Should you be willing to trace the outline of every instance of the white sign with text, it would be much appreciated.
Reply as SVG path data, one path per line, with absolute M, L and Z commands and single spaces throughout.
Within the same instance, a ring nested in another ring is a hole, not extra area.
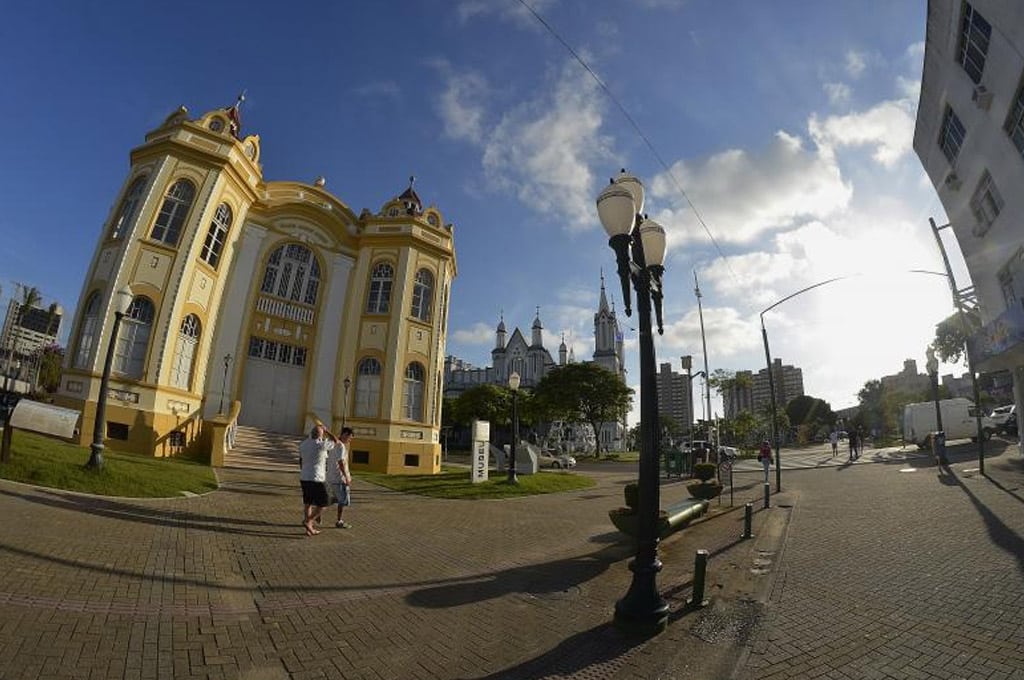
M 487 481 L 489 472 L 488 459 L 490 432 L 489 421 L 473 420 L 471 426 L 473 444 L 471 464 L 471 479 L 473 484 Z

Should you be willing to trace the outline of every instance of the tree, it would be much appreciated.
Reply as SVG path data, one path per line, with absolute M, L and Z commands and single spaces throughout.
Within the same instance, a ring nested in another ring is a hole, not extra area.
M 558 367 L 543 377 L 534 391 L 535 413 L 542 414 L 548 420 L 563 420 L 571 422 L 586 422 L 592 426 L 597 444 L 596 453 L 600 455 L 600 427 L 603 422 L 618 422 L 622 414 L 630 408 L 632 390 L 625 386 L 615 374 L 596 364 L 590 363 L 573 363 Z
M 980 318 L 976 310 L 963 312 L 957 312 L 937 324 L 933 345 L 936 355 L 940 360 L 951 363 L 958 363 L 965 354 L 965 348 L 967 339 L 981 328 Z
M 35 360 L 38 366 L 37 377 L 37 386 L 47 393 L 52 394 L 57 391 L 62 373 L 62 366 L 65 349 L 56 344 L 52 344 L 41 348 L 35 352 Z
M 742 446 L 748 446 L 753 444 L 752 436 L 756 430 L 757 424 L 757 418 L 749 411 L 745 410 L 736 414 L 731 423 L 732 430 L 735 438 L 735 442 Z
M 785 409 L 791 423 L 798 426 L 806 425 L 812 431 L 823 425 L 832 425 L 836 419 L 829 403 L 821 399 L 805 395 L 801 395 L 793 399 L 786 405 Z
M 511 400 L 511 390 L 501 386 L 490 384 L 480 384 L 466 390 L 451 402 L 451 422 L 468 426 L 473 419 L 485 420 L 499 426 L 506 426 L 510 424 L 512 407 Z

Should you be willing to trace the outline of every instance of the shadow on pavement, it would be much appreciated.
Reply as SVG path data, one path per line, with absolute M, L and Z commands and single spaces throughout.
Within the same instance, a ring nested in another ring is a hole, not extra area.
M 78 513 L 85 513 L 109 518 L 160 526 L 179 527 L 186 523 L 191 529 L 230 534 L 270 537 L 293 538 L 276 532 L 249 530 L 228 525 L 239 525 L 265 527 L 281 527 L 285 525 L 233 517 L 228 518 L 205 515 L 187 511 L 150 508 L 100 497 L 64 494 L 38 488 L 35 493 L 20 493 L 9 490 L 0 489 L 0 494 L 33 503 Z
M 1009 554 L 1017 560 L 1019 569 L 1024 575 L 1024 538 L 987 507 L 949 468 L 941 468 L 940 482 L 949 486 L 958 486 L 967 496 L 983 520 L 992 543 Z
M 545 563 L 514 567 L 480 576 L 461 579 L 459 581 L 416 590 L 406 595 L 406 602 L 413 606 L 429 608 L 448 608 L 487 600 L 517 593 L 529 596 L 545 597 L 560 594 L 570 595 L 577 586 L 598 576 L 613 564 L 630 556 L 635 551 L 628 544 L 621 543 L 606 546 L 591 554 L 557 560 Z
M 478 680 L 519 680 L 523 678 L 562 677 L 574 677 L 579 672 L 591 669 L 592 677 L 611 677 L 611 671 L 617 669 L 621 664 L 615 662 L 632 649 L 647 641 L 642 638 L 632 638 L 621 634 L 608 622 L 568 637 L 547 652 L 517 665 L 483 677 Z M 609 667 L 604 673 L 599 667 L 607 663 Z

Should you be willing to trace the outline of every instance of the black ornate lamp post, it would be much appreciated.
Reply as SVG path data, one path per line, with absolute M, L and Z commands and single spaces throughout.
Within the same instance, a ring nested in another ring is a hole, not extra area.
M 347 407 L 348 395 L 351 385 L 351 381 L 350 377 L 345 377 L 343 381 L 344 392 L 343 397 L 342 429 L 346 426 L 347 418 Z
M 945 439 L 939 391 L 938 368 L 938 361 L 933 347 L 929 346 L 926 350 L 926 368 L 930 378 L 936 417 L 936 431 L 933 436 L 933 451 L 941 465 L 948 465 L 945 448 Z
M 222 389 L 218 411 L 218 414 L 224 414 L 224 397 L 226 392 L 226 388 L 229 366 L 232 360 L 232 355 L 229 353 L 223 357 L 223 365 L 224 367 L 222 383 Z
M 512 439 L 507 481 L 511 484 L 518 484 L 516 465 L 516 455 L 518 435 L 518 413 L 517 408 L 518 392 L 521 380 L 520 376 L 518 372 L 513 371 L 510 375 L 508 383 L 509 387 L 512 391 Z
M 657 525 L 660 500 L 658 473 L 659 439 L 656 370 L 651 321 L 652 305 L 654 310 L 659 334 L 663 333 L 662 312 L 662 277 L 666 244 L 664 228 L 643 216 L 644 190 L 640 181 L 623 170 L 597 197 L 597 209 L 601 222 L 609 236 L 609 244 L 616 254 L 617 268 L 621 283 L 626 315 L 631 316 L 630 280 L 635 288 L 639 323 L 640 391 L 640 414 L 639 495 L 636 557 L 629 564 L 634 577 L 626 595 L 616 603 L 614 619 L 618 628 L 647 635 L 662 632 L 667 624 L 668 605 L 657 591 L 656 577 L 662 566 L 657 553 L 659 539 Z
M 105 426 L 105 412 L 108 395 L 109 382 L 113 359 L 119 328 L 124 317 L 132 303 L 133 295 L 129 286 L 126 285 L 115 294 L 115 316 L 108 344 L 97 403 L 93 429 L 93 440 L 90 446 L 91 452 L 86 467 L 90 469 L 101 470 L 105 464 L 103 458 Z

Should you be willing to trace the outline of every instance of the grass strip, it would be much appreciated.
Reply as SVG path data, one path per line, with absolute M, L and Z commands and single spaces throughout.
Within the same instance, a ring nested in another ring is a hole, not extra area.
M 543 471 L 533 475 L 518 475 L 519 484 L 509 484 L 504 473 L 496 474 L 485 481 L 476 484 L 472 483 L 470 470 L 466 468 L 445 468 L 438 475 L 386 475 L 378 473 L 359 472 L 356 477 L 386 488 L 402 492 L 436 498 L 457 499 L 492 499 L 516 497 L 576 490 L 592 487 L 595 483 L 592 478 L 569 472 L 551 472 Z

